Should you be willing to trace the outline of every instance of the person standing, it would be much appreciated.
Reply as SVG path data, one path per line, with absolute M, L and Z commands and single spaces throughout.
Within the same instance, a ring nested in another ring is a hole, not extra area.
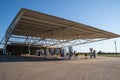
M 93 57 L 96 58 L 96 50 L 93 50 Z
M 89 59 L 87 57 L 87 53 L 85 53 L 85 59 Z

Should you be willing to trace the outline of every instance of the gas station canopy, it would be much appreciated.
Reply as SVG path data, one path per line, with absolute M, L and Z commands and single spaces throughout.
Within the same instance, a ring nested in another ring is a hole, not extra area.
M 46 46 L 53 46 L 63 44 L 60 46 L 66 46 L 79 45 L 81 44 L 93 42 L 107 39 L 116 38 L 120 36 L 120 35 L 115 34 L 107 31 L 95 28 L 87 25 L 72 21 L 57 17 L 42 13 L 26 9 L 22 8 L 18 13 L 15 18 L 12 22 L 8 29 L 7 28 L 6 34 L 4 38 L 4 41 L 5 45 L 10 44 L 16 43 L 23 44 L 39 45 Z

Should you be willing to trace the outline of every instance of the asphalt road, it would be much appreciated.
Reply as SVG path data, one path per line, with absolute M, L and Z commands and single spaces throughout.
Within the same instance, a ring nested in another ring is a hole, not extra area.
M 17 57 L 2 57 L 4 56 L 0 57 L 0 80 L 120 80 L 120 58 L 102 57 L 95 59 L 89 59 L 71 60 L 54 60 L 48 61 L 50 60 L 45 60 L 33 59 L 33 62 L 31 58 L 27 60 L 25 58 Z

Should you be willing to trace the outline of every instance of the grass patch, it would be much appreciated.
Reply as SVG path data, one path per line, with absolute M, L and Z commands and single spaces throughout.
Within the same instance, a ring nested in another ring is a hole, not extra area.
M 113 54 L 109 53 L 111 54 L 106 53 L 104 54 L 98 54 L 98 56 L 102 56 L 111 57 L 120 57 L 120 54 Z
M 99 53 L 101 54 L 97 53 L 97 56 L 101 56 L 112 57 L 120 57 L 120 53 L 116 53 L 118 54 L 114 53 Z M 85 53 L 78 53 L 79 55 L 84 56 Z M 87 53 L 89 57 L 90 54 L 91 53 Z

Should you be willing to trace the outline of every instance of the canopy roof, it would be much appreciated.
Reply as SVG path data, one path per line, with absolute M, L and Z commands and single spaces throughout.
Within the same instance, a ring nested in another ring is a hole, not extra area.
M 12 22 L 8 29 L 7 28 L 5 39 L 6 37 L 6 41 L 9 41 L 9 39 L 12 35 L 19 36 L 27 36 L 28 39 L 28 35 L 30 37 L 35 37 L 45 39 L 63 40 L 64 40 L 64 41 L 80 39 L 82 40 L 93 39 L 107 39 L 119 37 L 119 35 L 103 30 L 92 27 L 87 25 L 72 21 L 57 17 L 42 13 L 26 9 L 22 8 L 16 16 L 14 20 Z

